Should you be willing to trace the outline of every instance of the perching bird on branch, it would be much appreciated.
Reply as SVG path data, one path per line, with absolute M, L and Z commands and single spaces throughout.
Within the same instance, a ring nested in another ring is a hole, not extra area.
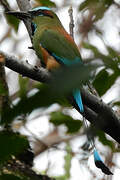
M 27 12 L 10 12 L 6 13 L 9 14 L 13 15 L 22 20 L 27 20 L 28 18 L 31 22 L 32 34 L 32 38 L 33 48 L 36 52 L 37 55 L 42 61 L 45 65 L 48 70 L 51 70 L 55 68 L 59 68 L 59 66 L 65 66 L 67 67 L 78 64 L 82 66 L 83 64 L 79 51 L 74 41 L 70 35 L 66 32 L 60 21 L 58 17 L 50 8 L 46 7 L 37 7 Z M 112 174 L 110 170 L 106 166 L 101 159 L 95 147 L 93 140 L 91 138 L 91 145 L 94 146 L 94 155 L 95 165 L 103 171 L 104 173 L 109 175 Z M 73 89 L 72 94 L 74 100 L 79 109 L 82 114 L 84 113 L 84 109 L 80 92 L 80 90 L 76 88 L 77 89 Z

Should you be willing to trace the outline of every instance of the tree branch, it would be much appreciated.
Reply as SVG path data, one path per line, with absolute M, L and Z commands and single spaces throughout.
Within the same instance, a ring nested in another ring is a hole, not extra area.
M 120 119 L 117 115 L 116 112 L 113 111 L 111 107 L 110 107 L 102 101 L 97 97 L 95 95 L 91 94 L 86 90 L 83 90 L 82 88 L 81 92 L 83 100 L 83 102 L 87 107 L 87 115 L 91 116 L 89 117 L 86 116 L 86 117 L 89 121 L 97 127 L 99 128 L 109 135 L 119 143 L 120 143 Z M 92 113 L 92 117 L 91 115 Z M 93 117 L 94 115 L 94 119 Z M 85 110 L 86 112 L 86 109 Z
M 21 11 L 27 11 L 32 8 L 31 7 L 29 0 L 17 0 L 17 2 L 18 6 Z M 24 23 L 26 27 L 30 37 L 30 38 L 32 42 L 32 36 L 31 23 L 29 19 L 28 19 L 24 21 Z
M 8 86 L 6 81 L 5 68 L 4 66 L 5 62 L 5 58 L 3 54 L 1 52 L 0 55 L 0 111 L 2 114 L 4 109 L 9 107 L 9 97 Z
M 48 82 L 50 78 L 50 73 L 45 69 L 41 67 L 42 68 L 35 67 L 37 66 L 32 66 L 32 65 L 28 63 L 28 61 L 25 62 L 21 61 L 18 59 L 12 56 L 8 56 L 8 55 L 4 53 L 5 56 L 5 66 L 14 71 L 22 75 L 23 76 L 25 76 L 40 82 Z M 3 53 L 3 52 L 0 51 L 0 53 L 4 54 Z
M 11 171 L 11 172 L 19 174 L 19 173 L 30 178 L 30 179 L 39 180 L 56 180 L 53 178 L 51 178 L 46 175 L 39 175 L 35 172 L 28 166 L 24 164 L 24 165 L 20 163 L 16 162 L 18 161 L 12 160 L 7 164 L 6 164 L 5 168 L 9 171 Z
M 120 143 L 120 120 L 115 113 L 108 105 L 103 102 L 97 97 L 90 93 L 86 90 L 82 89 L 81 92 L 84 106 L 85 110 L 85 115 L 86 119 L 90 121 L 93 125 L 102 130 L 109 135 L 119 143 Z M 31 65 L 26 62 L 22 63 L 21 61 L 16 59 L 15 57 L 11 57 L 5 54 L 5 66 L 22 75 L 30 78 L 37 81 L 45 83 L 51 82 L 50 81 L 52 77 L 51 75 L 46 69 L 42 68 L 37 68 Z M 79 111 L 75 105 L 74 105 L 77 110 Z

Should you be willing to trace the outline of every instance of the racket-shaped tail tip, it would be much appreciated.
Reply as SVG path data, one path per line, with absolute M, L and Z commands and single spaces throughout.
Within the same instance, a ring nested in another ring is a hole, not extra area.
M 113 174 L 109 169 L 104 163 L 96 149 L 94 151 L 94 160 L 96 167 L 101 169 L 103 173 L 105 173 L 107 175 L 113 175 Z

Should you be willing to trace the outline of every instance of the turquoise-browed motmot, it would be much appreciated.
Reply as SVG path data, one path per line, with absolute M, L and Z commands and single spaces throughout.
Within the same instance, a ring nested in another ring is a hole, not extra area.
M 59 68 L 60 64 L 61 66 L 63 65 L 68 67 L 78 63 L 79 64 L 83 64 L 79 51 L 74 41 L 70 35 L 66 32 L 60 21 L 58 17 L 50 8 L 46 7 L 37 7 L 27 12 L 8 12 L 8 14 L 10 14 L 14 15 L 18 18 L 23 20 L 29 18 L 30 21 L 31 19 L 32 37 L 33 49 L 34 49 L 37 55 L 42 61 L 45 65 L 48 70 L 51 70 L 55 68 Z M 96 166 L 102 170 L 105 174 L 112 174 L 108 168 L 105 165 L 101 159 L 95 147 L 94 148 L 94 158 Z M 76 88 L 72 92 L 73 97 L 75 102 L 79 108 L 80 112 L 84 114 L 84 109 L 80 92 L 80 90 Z

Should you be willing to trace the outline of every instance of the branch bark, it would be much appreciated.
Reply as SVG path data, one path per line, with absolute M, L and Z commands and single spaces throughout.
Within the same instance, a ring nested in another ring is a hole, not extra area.
M 17 2 L 18 6 L 21 11 L 27 11 L 32 8 L 31 7 L 29 0 L 17 0 Z M 32 36 L 31 23 L 29 20 L 30 19 L 28 19 L 24 21 L 24 23 L 26 27 L 30 37 L 30 38 L 32 42 Z
M 5 58 L 3 54 L 1 52 L 0 55 L 0 111 L 2 114 L 4 109 L 9 107 L 9 99 L 8 86 L 6 81 L 5 68 L 4 66 L 5 62 Z
M 20 175 L 26 176 L 30 178 L 30 179 L 39 180 L 56 180 L 53 178 L 51 178 L 46 175 L 39 175 L 35 172 L 28 166 L 21 164 L 14 160 L 11 160 L 8 164 L 7 163 L 5 167 L 8 171 L 19 174 L 20 172 Z
M 120 120 L 117 116 L 115 112 L 106 104 L 97 97 L 90 93 L 86 90 L 82 89 L 81 92 L 84 106 L 85 110 L 85 114 L 84 114 L 87 120 L 89 120 L 93 125 L 102 130 L 109 135 L 119 143 L 120 143 Z M 31 65 L 26 62 L 22 63 L 21 61 L 16 59 L 15 57 L 11 57 L 5 54 L 5 66 L 16 72 L 17 72 L 22 75 L 30 78 L 37 81 L 41 82 L 46 83 L 50 82 L 51 78 L 52 78 L 51 75 L 46 69 L 42 68 L 37 68 Z M 75 105 L 74 105 L 77 110 L 79 111 Z

